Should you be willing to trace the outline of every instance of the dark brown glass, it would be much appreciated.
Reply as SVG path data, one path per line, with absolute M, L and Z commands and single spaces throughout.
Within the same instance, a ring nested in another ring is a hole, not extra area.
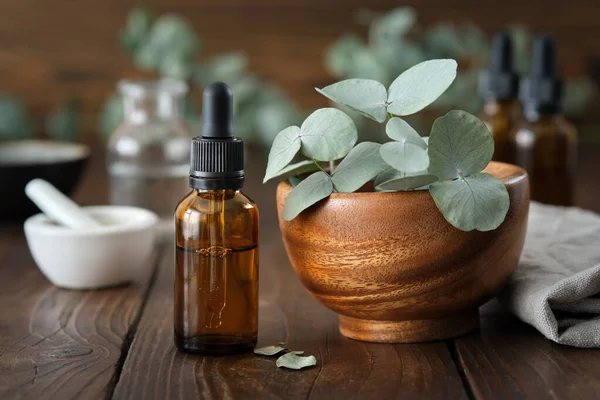
M 576 167 L 577 135 L 576 128 L 561 115 L 544 114 L 532 112 L 525 115 L 525 119 L 511 132 L 509 139 L 509 161 L 522 167 L 528 172 L 532 199 L 543 203 L 568 206 L 573 204 L 574 198 L 574 186 Z
M 493 159 L 495 161 L 508 162 L 508 144 L 509 134 L 515 126 L 519 116 L 519 107 L 517 102 L 513 100 L 498 101 L 493 99 L 486 101 L 482 112 L 479 117 L 486 125 L 493 136 L 495 145 Z
M 213 355 L 229 354 L 251 350 L 256 345 L 258 322 L 258 258 L 259 214 L 255 203 L 238 190 L 221 190 L 201 191 L 195 190 L 181 201 L 176 210 L 176 259 L 174 301 L 174 328 L 176 347 L 186 351 Z

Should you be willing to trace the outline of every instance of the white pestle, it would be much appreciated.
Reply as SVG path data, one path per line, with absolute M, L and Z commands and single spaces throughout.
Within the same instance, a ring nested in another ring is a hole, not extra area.
M 26 185 L 25 190 L 26 195 L 39 207 L 42 212 L 56 222 L 68 227 L 75 229 L 95 228 L 103 225 L 84 212 L 78 205 L 48 182 L 42 179 L 33 179 Z

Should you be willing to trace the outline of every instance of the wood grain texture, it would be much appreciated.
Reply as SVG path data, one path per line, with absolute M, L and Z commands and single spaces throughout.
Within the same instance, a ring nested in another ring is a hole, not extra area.
M 0 399 L 141 398 L 144 392 L 148 398 L 290 398 L 363 399 L 426 398 L 439 399 L 468 398 L 458 373 L 465 374 L 473 398 L 598 398 L 600 373 L 600 350 L 581 350 L 552 344 L 531 328 L 499 310 L 483 307 L 482 330 L 449 343 L 454 354 L 441 342 L 418 345 L 394 345 L 365 343 L 346 339 L 338 332 L 335 314 L 319 304 L 303 289 L 286 256 L 276 224 L 274 184 L 260 185 L 262 162 L 250 154 L 248 192 L 261 207 L 261 281 L 259 346 L 286 340 L 290 348 L 304 350 L 318 357 L 319 366 L 300 372 L 275 369 L 274 359 L 248 355 L 220 358 L 193 356 L 175 352 L 172 340 L 172 253 L 166 253 L 131 348 L 123 347 L 123 339 L 135 318 L 134 304 L 141 302 L 133 287 L 90 292 L 68 292 L 53 288 L 38 272 L 30 258 L 19 226 L 0 226 Z M 600 213 L 598 175 L 600 147 L 587 145 L 580 148 L 580 169 L 577 188 L 577 203 Z M 83 204 L 106 202 L 106 190 L 102 167 L 102 152 L 94 152 L 91 166 L 76 196 Z M 128 351 L 121 376 L 119 358 L 123 348 Z M 117 386 L 112 397 L 110 389 L 115 382 Z M 452 356 L 461 368 L 457 373 Z M 110 381 L 116 371 L 119 381 Z
M 329 198 L 306 210 L 290 222 L 282 219 L 283 206 L 292 188 L 288 182 L 279 183 L 277 195 L 280 228 L 289 258 L 302 283 L 319 302 L 340 314 L 340 328 L 343 334 L 354 339 L 378 342 L 421 342 L 451 338 L 475 330 L 478 323 L 477 308 L 496 294 L 518 263 L 525 237 L 529 204 L 529 187 L 526 172 L 514 165 L 492 162 L 485 171 L 503 181 L 509 193 L 510 205 L 505 221 L 496 230 L 485 232 L 475 231 L 465 232 L 451 226 L 439 211 L 428 191 L 381 193 L 374 192 L 334 193 Z
M 182 353 L 175 349 L 172 336 L 173 278 L 172 253 L 163 259 L 155 289 L 149 299 L 114 394 L 114 399 L 192 399 L 197 398 L 282 399 L 346 399 L 440 398 L 451 399 L 466 398 L 462 383 L 445 342 L 422 345 L 377 345 L 349 340 L 338 332 L 335 314 L 318 304 L 301 286 L 291 267 L 279 238 L 275 213 L 274 184 L 262 188 L 257 174 L 248 181 L 249 193 L 261 207 L 259 346 L 285 341 L 290 349 L 303 350 L 318 357 L 318 365 L 308 370 L 294 371 L 275 368 L 275 359 L 247 354 L 224 357 L 206 357 Z
M 0 323 L 0 399 L 28 398 L 45 399 L 103 398 L 109 388 L 123 349 L 128 345 L 127 336 L 138 314 L 148 283 L 147 278 L 138 285 L 95 291 L 66 291 L 52 286 L 40 273 L 30 256 L 22 236 L 13 232 L 8 239 L 4 236 L 1 243 L 9 243 L 10 249 L 0 256 L 0 302 L 1 306 Z
M 118 32 L 130 8 L 140 3 L 136 0 L 81 0 L 77 1 L 55 0 L 50 8 L 45 0 L 0 0 L 0 91 L 13 93 L 22 97 L 33 110 L 38 120 L 59 102 L 73 95 L 82 98 L 86 117 L 85 124 L 89 132 L 96 132 L 96 115 L 107 95 L 114 92 L 117 79 L 140 75 L 118 48 L 117 40 Z M 336 38 L 346 32 L 366 33 L 366 29 L 355 22 L 356 10 L 367 7 L 381 12 L 401 5 L 394 0 L 309 0 L 262 0 L 258 1 L 236 0 L 147 0 L 142 2 L 151 6 L 161 13 L 174 12 L 188 17 L 203 41 L 203 57 L 234 50 L 244 50 L 249 56 L 251 69 L 280 85 L 304 108 L 326 105 L 326 99 L 315 92 L 312 87 L 321 87 L 333 81 L 323 66 L 323 52 Z M 418 12 L 420 23 L 425 26 L 441 21 L 475 21 L 491 34 L 511 23 L 526 23 L 533 31 L 553 33 L 558 40 L 563 71 L 571 75 L 580 75 L 586 72 L 588 59 L 598 57 L 600 45 L 600 29 L 597 23 L 598 2 L 587 0 L 552 0 L 543 2 L 544 13 L 540 13 L 540 3 L 508 0 L 502 2 L 465 0 L 448 1 L 434 0 L 419 1 L 413 0 L 401 4 L 414 6 Z
M 480 332 L 456 340 L 455 344 L 458 356 L 475 398 L 483 399 L 597 399 L 600 394 L 600 350 L 581 349 L 559 345 L 547 340 L 533 328 L 518 321 L 515 316 L 506 314 L 495 302 L 487 305 L 483 315 Z
M 470 389 L 477 399 L 597 399 L 600 394 L 600 349 L 579 349 L 556 344 L 546 339 L 532 327 L 521 322 L 514 316 L 501 309 L 496 302 L 492 301 L 481 309 L 481 328 L 479 332 L 457 339 L 454 344 L 459 364 L 467 378 Z M 600 171 L 600 146 L 596 145 L 579 146 L 579 157 L 576 189 L 576 204 L 580 206 L 600 213 L 600 187 L 597 176 Z

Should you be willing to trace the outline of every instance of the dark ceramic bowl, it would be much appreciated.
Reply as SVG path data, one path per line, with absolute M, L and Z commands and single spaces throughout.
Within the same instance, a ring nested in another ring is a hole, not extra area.
M 24 190 L 27 183 L 34 178 L 41 178 L 51 183 L 62 192 L 69 195 L 78 183 L 90 155 L 89 147 L 85 145 L 50 141 L 31 140 L 0 142 L 0 220 L 9 221 L 19 221 L 40 211 L 26 196 Z

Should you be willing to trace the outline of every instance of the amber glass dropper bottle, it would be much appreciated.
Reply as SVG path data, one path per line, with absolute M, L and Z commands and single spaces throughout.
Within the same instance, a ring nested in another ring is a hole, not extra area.
M 176 255 L 174 301 L 174 329 L 176 346 L 184 351 L 217 355 L 236 353 L 250 350 L 256 345 L 258 317 L 258 253 L 259 217 L 256 204 L 241 192 L 245 177 L 243 141 L 233 135 L 232 92 L 226 84 L 218 82 L 206 87 L 203 94 L 203 124 L 200 136 L 192 140 L 191 162 L 189 183 L 193 191 L 180 202 L 176 210 Z
M 479 91 L 484 101 L 484 106 L 480 116 L 494 137 L 495 147 L 493 160 L 507 162 L 507 149 L 509 132 L 515 125 L 519 116 L 518 91 L 518 77 L 513 68 L 513 52 L 511 38 L 507 33 L 498 33 L 493 37 L 489 66 L 487 70 L 482 71 L 479 77 Z
M 566 120 L 562 113 L 563 83 L 556 70 L 555 42 L 550 36 L 541 36 L 536 38 L 533 44 L 531 75 L 522 80 L 519 95 L 523 110 L 523 119 L 510 134 L 509 141 L 510 154 L 513 162 L 525 169 L 529 174 L 532 200 L 550 204 L 563 205 L 572 205 L 574 194 L 574 182 L 576 163 L 577 133 L 572 124 Z

